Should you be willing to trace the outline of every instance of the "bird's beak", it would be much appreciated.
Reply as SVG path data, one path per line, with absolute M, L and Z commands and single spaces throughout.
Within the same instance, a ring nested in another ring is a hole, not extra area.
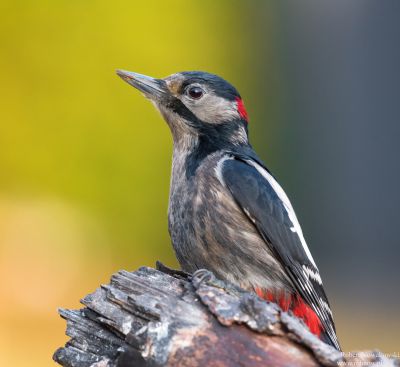
M 125 81 L 143 93 L 147 98 L 154 100 L 159 100 L 163 98 L 167 93 L 167 89 L 165 81 L 161 79 L 157 79 L 141 74 L 123 70 L 117 69 L 116 73 Z

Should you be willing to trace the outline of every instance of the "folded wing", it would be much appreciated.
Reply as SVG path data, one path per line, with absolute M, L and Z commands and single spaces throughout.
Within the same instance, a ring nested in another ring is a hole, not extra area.
M 338 349 L 340 349 L 331 312 L 318 269 L 304 239 L 302 231 L 291 204 L 286 194 L 268 170 L 258 161 L 253 158 L 232 153 L 223 157 L 217 167 L 218 177 L 230 192 L 247 217 L 255 226 L 266 243 L 283 266 L 297 291 L 319 317 L 329 342 Z

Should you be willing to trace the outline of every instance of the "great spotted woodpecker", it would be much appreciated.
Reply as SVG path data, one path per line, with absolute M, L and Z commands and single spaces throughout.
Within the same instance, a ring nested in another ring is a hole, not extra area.
M 301 228 L 289 199 L 280 185 L 253 150 L 248 139 L 248 116 L 242 100 L 237 90 L 230 84 L 218 76 L 204 72 L 193 71 L 174 74 L 164 79 L 158 79 L 118 69 L 117 74 L 124 80 L 142 92 L 159 110 L 169 126 L 173 136 L 173 157 L 168 216 L 170 233 L 175 252 L 183 270 L 190 272 L 203 268 L 211 270 L 219 277 L 256 292 L 260 297 L 279 304 L 284 311 L 290 310 L 305 322 L 313 333 L 336 348 L 340 349 L 329 304 L 318 269 L 304 238 Z

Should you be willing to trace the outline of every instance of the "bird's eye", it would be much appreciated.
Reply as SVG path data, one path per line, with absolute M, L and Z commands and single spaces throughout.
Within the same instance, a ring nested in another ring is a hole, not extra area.
M 202 97 L 204 93 L 204 92 L 201 88 L 197 86 L 192 86 L 194 87 L 190 87 L 187 91 L 187 94 L 193 99 L 198 99 Z

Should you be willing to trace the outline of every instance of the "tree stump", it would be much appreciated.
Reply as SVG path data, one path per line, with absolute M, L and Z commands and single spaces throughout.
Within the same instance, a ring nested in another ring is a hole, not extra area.
M 344 354 L 316 338 L 301 321 L 272 303 L 262 300 L 256 295 L 216 279 L 212 273 L 206 270 L 199 270 L 192 275 L 179 271 L 172 270 L 158 263 L 156 269 L 144 267 L 134 272 L 120 271 L 112 276 L 110 284 L 102 286 L 81 301 L 85 307 L 79 310 L 60 309 L 60 316 L 67 320 L 67 334 L 70 338 L 66 345 L 56 351 L 53 357 L 56 362 L 67 367 L 141 367 L 178 366 L 186 367 L 281 366 L 344 366 L 348 365 L 367 366 L 400 366 L 400 361 L 377 352 Z

